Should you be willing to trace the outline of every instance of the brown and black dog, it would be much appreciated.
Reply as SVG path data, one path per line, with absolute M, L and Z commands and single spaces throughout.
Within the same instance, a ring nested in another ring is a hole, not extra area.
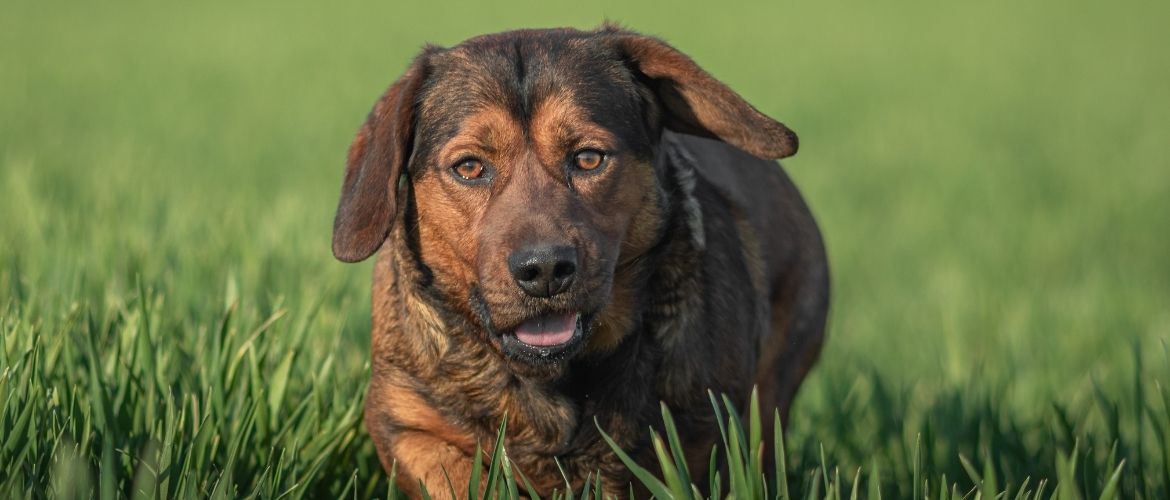
M 693 470 L 703 470 L 718 433 L 706 391 L 730 394 L 742 407 L 753 385 L 759 385 L 761 407 L 786 413 L 796 390 L 820 352 L 829 300 L 827 263 L 819 231 L 800 194 L 774 161 L 797 152 L 796 134 L 762 113 L 665 42 L 607 25 L 593 32 L 564 29 L 517 31 L 476 37 L 450 49 L 427 47 L 378 101 L 351 145 L 333 235 L 333 252 L 341 261 L 361 261 L 378 251 L 373 288 L 372 378 L 366 403 L 366 424 L 386 470 L 397 462 L 399 486 L 417 496 L 421 482 L 434 495 L 469 481 L 477 443 L 490 449 L 502 419 L 508 418 L 506 448 L 513 465 L 543 494 L 565 484 L 557 460 L 574 487 L 599 470 L 610 493 L 627 491 L 630 475 L 598 433 L 595 422 L 640 461 L 652 460 L 647 426 L 660 425 L 659 401 L 672 409 Z

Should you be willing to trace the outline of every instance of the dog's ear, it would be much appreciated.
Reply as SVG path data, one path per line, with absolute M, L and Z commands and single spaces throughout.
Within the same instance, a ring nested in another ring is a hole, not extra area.
M 334 256 L 341 261 L 356 262 L 366 259 L 378 250 L 388 235 L 397 211 L 396 202 L 399 178 L 410 156 L 412 143 L 415 95 L 425 77 L 426 55 L 420 55 L 402 76 L 380 98 L 357 133 L 349 148 L 344 179 L 340 199 L 334 221 L 332 248 Z
M 798 146 L 797 135 L 784 125 L 757 110 L 727 86 L 713 77 L 682 53 L 658 39 L 606 26 L 601 29 L 610 35 L 612 42 L 631 67 L 643 77 L 663 108 L 662 123 L 666 128 L 680 132 L 714 138 L 736 146 L 756 156 L 767 159 L 785 158 L 796 153 Z

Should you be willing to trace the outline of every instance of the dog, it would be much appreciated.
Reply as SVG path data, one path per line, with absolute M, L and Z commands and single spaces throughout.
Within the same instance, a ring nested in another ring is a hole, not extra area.
M 427 46 L 379 99 L 350 146 L 333 232 L 333 255 L 354 263 L 378 253 L 373 273 L 371 377 L 364 421 L 385 471 L 397 470 L 396 485 L 411 496 L 447 494 L 450 484 L 462 489 L 481 462 L 474 462 L 477 446 L 493 447 L 501 421 L 507 420 L 505 446 L 512 465 L 542 496 L 568 482 L 578 489 L 590 474 L 600 474 L 606 494 L 624 494 L 632 476 L 599 434 L 599 427 L 636 460 L 656 471 L 648 427 L 662 424 L 659 402 L 672 410 L 691 470 L 705 470 L 718 432 L 707 391 L 727 394 L 744 410 L 753 385 L 767 414 L 777 407 L 785 421 L 792 398 L 821 351 L 829 299 L 828 267 L 820 232 L 804 200 L 774 160 L 794 155 L 798 146 L 796 133 L 760 112 L 668 43 L 608 24 L 593 31 L 559 29 L 515 31 L 474 37 L 452 48 Z

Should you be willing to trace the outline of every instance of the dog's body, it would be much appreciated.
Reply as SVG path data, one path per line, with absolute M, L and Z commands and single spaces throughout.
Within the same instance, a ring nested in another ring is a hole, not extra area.
M 798 386 L 820 351 L 828 302 L 828 273 L 819 231 L 796 189 L 772 159 L 795 153 L 795 134 L 760 113 L 663 42 L 610 28 L 590 33 L 567 30 L 527 31 L 479 37 L 450 50 L 428 49 L 377 105 L 352 146 L 335 230 L 334 251 L 343 260 L 361 260 L 381 247 L 374 274 L 372 380 L 366 404 L 366 423 L 387 471 L 397 462 L 399 486 L 417 495 L 420 481 L 433 495 L 468 482 L 477 443 L 489 448 L 506 415 L 508 457 L 542 494 L 565 484 L 557 460 L 574 487 L 599 470 L 609 492 L 626 491 L 629 474 L 596 430 L 595 422 L 640 461 L 651 460 L 647 427 L 660 424 L 659 401 L 672 409 L 693 470 L 704 470 L 717 431 L 706 391 L 729 394 L 742 406 L 753 385 L 759 385 L 761 406 L 786 412 Z

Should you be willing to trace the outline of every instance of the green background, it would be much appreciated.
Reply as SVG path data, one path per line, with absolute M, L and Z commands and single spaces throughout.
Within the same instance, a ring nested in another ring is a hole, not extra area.
M 1170 4 L 1163 2 L 942 2 L 897 0 L 883 2 L 409 3 L 213 2 L 179 5 L 150 2 L 5 2 L 0 9 L 0 321 L 2 329 L 0 491 L 65 495 L 91 488 L 125 496 L 155 483 L 169 496 L 288 490 L 300 493 L 383 495 L 379 469 L 355 411 L 368 376 L 369 263 L 347 266 L 331 258 L 330 231 L 347 145 L 373 102 L 426 42 L 447 46 L 478 34 L 522 27 L 593 27 L 607 19 L 668 40 L 759 108 L 799 133 L 801 152 L 784 163 L 819 219 L 830 253 L 834 292 L 827 347 L 794 408 L 789 437 L 798 484 L 821 464 L 820 451 L 850 479 L 857 467 L 881 463 L 889 495 L 908 495 L 914 444 L 921 435 L 927 471 L 971 487 L 958 455 L 995 467 L 1002 483 L 1054 476 L 1055 456 L 1070 451 L 1077 437 L 1087 467 L 1128 458 L 1122 485 L 1129 496 L 1162 494 L 1168 486 L 1159 383 L 1170 373 L 1163 341 L 1170 333 L 1170 29 Z

